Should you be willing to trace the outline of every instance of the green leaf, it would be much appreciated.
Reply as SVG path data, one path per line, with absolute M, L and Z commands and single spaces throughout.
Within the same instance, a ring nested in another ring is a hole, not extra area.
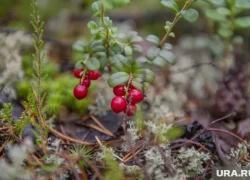
M 157 36 L 153 35 L 148 35 L 146 38 L 147 41 L 157 45 L 159 44 L 160 40 Z
M 106 50 L 105 49 L 105 47 L 101 45 L 100 46 L 96 46 L 93 48 L 91 49 L 95 52 L 98 52 Z
M 170 44 L 168 43 L 165 43 L 162 48 L 163 49 L 168 50 L 172 50 L 173 48 L 174 47 Z
M 99 16 L 101 13 L 101 5 L 99 1 L 95 2 L 92 4 L 92 9 L 94 13 L 94 16 Z
M 120 84 L 122 84 L 128 81 L 129 79 L 129 74 L 125 72 L 117 72 L 113 74 L 109 77 L 108 82 L 108 83 L 110 87 L 114 87 Z
M 169 21 L 166 21 L 166 25 L 164 27 L 165 31 L 167 32 L 173 23 Z
M 94 48 L 96 46 L 103 45 L 103 40 L 94 40 L 90 45 L 91 48 Z
M 125 46 L 124 51 L 126 55 L 127 56 L 131 56 L 133 53 L 133 48 L 132 50 L 131 46 Z
M 232 13 L 231 12 L 228 8 L 223 7 L 219 7 L 218 9 L 217 7 L 217 12 L 222 15 L 228 16 Z
M 162 50 L 159 54 L 159 56 L 166 60 L 168 63 L 172 64 L 176 63 L 175 62 L 176 57 L 173 52 L 165 50 Z
M 127 58 L 120 54 L 113 56 L 113 60 L 112 64 L 116 69 L 120 71 L 129 72 L 129 69 L 130 65 L 127 59 Z
M 224 5 L 225 3 L 225 1 L 223 0 L 211 0 L 211 2 L 215 5 Z
M 250 1 L 248 0 L 236 0 L 235 5 L 236 8 L 249 9 L 250 9 Z
M 153 60 L 153 64 L 160 67 L 164 67 L 167 63 L 166 60 L 165 60 L 159 56 L 158 56 Z
M 160 51 L 160 48 L 154 46 L 150 48 L 149 48 L 147 52 L 147 57 L 149 60 L 153 60 L 156 56 L 157 57 Z
M 132 49 L 135 51 L 142 53 L 143 52 L 143 48 L 139 45 L 138 44 L 134 44 L 133 46 L 132 44 Z
M 224 38 L 228 38 L 232 36 L 233 34 L 233 33 L 230 29 L 226 28 L 220 28 L 218 32 L 220 36 L 222 36 Z
M 100 67 L 100 63 L 97 58 L 93 58 L 95 57 L 91 58 L 87 61 L 85 65 L 86 65 L 86 67 L 90 70 L 98 70 Z
M 72 48 L 77 51 L 84 52 L 86 44 L 87 43 L 82 42 L 84 41 L 78 40 L 73 44 L 73 47 Z
M 83 60 L 78 61 L 75 65 L 75 69 L 79 69 L 77 70 L 82 69 L 84 68 L 84 65 Z
M 184 19 L 190 22 L 194 22 L 198 19 L 199 15 L 198 11 L 197 11 L 194 9 L 188 9 L 186 10 L 182 10 L 180 13 Z
M 149 84 L 145 82 L 141 79 L 139 78 L 134 78 L 132 81 L 132 85 L 137 89 L 141 90 L 142 91 L 146 89 L 148 85 Z
M 250 16 L 246 16 L 244 17 L 240 17 L 235 19 L 234 24 L 235 28 L 239 29 L 246 28 L 250 28 Z
M 205 13 L 207 17 L 214 21 L 222 22 L 226 21 L 226 17 L 225 16 L 218 13 L 217 10 L 214 10 L 210 9 L 205 12 Z
M 144 40 L 139 36 L 135 36 L 131 39 L 130 43 L 131 43 L 134 44 L 132 43 L 142 42 Z
M 117 43 L 113 44 L 111 47 L 112 51 L 116 53 L 117 55 L 117 53 L 121 53 L 122 49 L 122 47 Z
M 151 70 L 147 69 L 138 69 L 140 70 L 136 70 L 134 74 L 134 77 L 137 78 L 143 79 L 145 82 L 149 82 L 149 83 L 153 82 L 155 78 L 154 74 Z
M 143 56 L 140 57 L 135 60 L 136 66 L 137 64 L 140 68 L 144 63 L 145 65 L 148 61 L 148 59 Z
M 114 8 L 117 8 L 127 4 L 130 3 L 130 0 L 102 0 L 103 4 L 105 9 L 110 10 Z
M 112 20 L 111 21 L 109 17 L 104 17 L 104 25 L 107 27 L 111 28 L 113 23 Z
M 178 4 L 173 0 L 162 0 L 161 3 L 161 4 L 165 6 L 171 11 L 175 13 L 178 13 L 179 9 Z
M 175 37 L 175 33 L 173 32 L 172 31 L 169 35 L 169 36 L 174 38 Z
M 87 25 L 90 30 L 96 30 L 98 27 L 98 25 L 93 21 L 89 21 Z

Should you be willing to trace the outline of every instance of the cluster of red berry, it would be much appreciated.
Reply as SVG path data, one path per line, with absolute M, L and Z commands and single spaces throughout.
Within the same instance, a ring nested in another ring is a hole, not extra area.
M 81 70 L 75 69 L 73 71 L 74 75 L 76 78 L 80 78 L 80 83 L 74 87 L 73 93 L 75 97 L 76 98 L 80 100 L 80 99 L 84 99 L 87 95 L 88 93 L 88 89 L 91 83 L 91 80 L 97 80 L 100 76 L 101 75 L 99 71 L 91 71 L 90 69 L 86 75 L 84 69 L 79 69 Z
M 128 86 L 128 89 L 127 94 L 125 88 L 127 88 L 125 85 L 119 85 L 113 88 L 113 93 L 117 96 L 113 98 L 111 102 L 111 106 L 112 110 L 116 113 L 124 112 L 128 115 L 126 116 L 133 116 L 135 113 L 137 109 L 136 104 L 142 101 L 144 98 L 143 92 L 137 89 L 131 84 Z

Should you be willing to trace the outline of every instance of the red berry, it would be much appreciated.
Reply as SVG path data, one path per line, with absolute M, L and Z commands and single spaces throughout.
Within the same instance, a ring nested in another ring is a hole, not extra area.
M 81 71 L 82 73 L 83 69 L 74 69 L 73 72 L 75 77 L 77 78 L 81 78 L 82 74 L 81 76 Z
M 144 98 L 142 91 L 141 91 L 137 89 L 133 89 L 129 91 L 129 95 L 128 95 L 130 99 L 131 97 L 131 103 L 134 104 L 141 102 Z
M 88 77 L 84 77 L 86 78 L 80 83 L 83 85 L 84 85 L 88 88 L 90 86 L 91 82 L 89 78 Z
M 84 99 L 87 95 L 88 93 L 88 89 L 86 85 L 76 85 L 73 91 L 75 98 L 76 98 L 80 100 L 80 99 Z
M 136 89 L 131 83 L 129 87 L 130 90 L 135 89 Z
M 128 116 L 134 116 L 136 112 L 137 108 L 136 105 L 132 104 L 131 104 L 127 107 L 129 108 L 125 111 L 127 115 Z
M 125 90 L 124 85 L 119 85 L 113 88 L 113 93 L 118 96 L 124 96 L 125 94 Z
M 112 110 L 116 113 L 119 113 L 126 110 L 127 104 L 126 100 L 122 97 L 121 96 L 117 96 L 113 98 L 111 102 L 111 106 Z
M 92 80 L 97 80 L 101 75 L 99 71 L 92 71 L 90 70 L 88 74 L 88 77 Z

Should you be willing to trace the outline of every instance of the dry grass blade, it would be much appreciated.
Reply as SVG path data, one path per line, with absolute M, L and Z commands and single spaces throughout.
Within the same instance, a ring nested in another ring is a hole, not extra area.
M 89 116 L 103 129 L 106 133 L 107 134 L 111 135 L 109 136 L 114 136 L 112 132 L 111 132 L 100 123 L 100 122 L 95 116 L 91 115 Z
M 51 132 L 57 136 L 67 141 L 73 142 L 79 144 L 87 145 L 91 145 L 91 144 L 87 142 L 74 139 L 68 136 L 61 133 L 55 129 L 51 127 L 48 127 Z
M 111 133 L 105 131 L 101 128 L 93 124 L 92 124 L 88 123 L 90 124 L 85 124 L 83 125 L 97 130 L 101 132 L 110 136 L 113 136 L 113 134 L 109 134 Z

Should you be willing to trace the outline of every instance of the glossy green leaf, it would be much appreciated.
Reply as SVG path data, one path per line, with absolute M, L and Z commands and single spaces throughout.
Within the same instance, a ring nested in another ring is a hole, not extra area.
M 118 85 L 122 84 L 128 81 L 129 79 L 129 74 L 125 72 L 117 72 L 113 74 L 109 77 L 108 82 L 108 83 L 110 87 L 114 87 Z
M 164 27 L 165 31 L 167 32 L 173 23 L 169 21 L 166 21 L 166 25 Z
M 147 41 L 157 45 L 159 44 L 160 40 L 157 36 L 153 35 L 148 35 L 146 38 Z
M 148 62 L 148 59 L 143 56 L 140 57 L 135 60 L 136 66 L 137 64 L 139 68 L 140 67 Z
M 95 48 L 93 47 L 97 46 L 103 45 L 103 40 L 94 40 L 90 45 L 91 48 Z
M 100 64 L 100 69 L 103 69 L 107 66 L 108 62 L 108 58 L 103 56 L 103 58 L 102 56 L 99 60 Z
M 161 3 L 163 5 L 169 9 L 171 11 L 175 13 L 177 13 L 179 10 L 178 4 L 174 1 L 176 0 L 162 0 Z
M 138 44 L 134 44 L 133 46 L 132 44 L 132 49 L 135 51 L 142 53 L 143 52 L 143 48 L 139 45 Z
M 183 10 L 180 12 L 181 14 L 184 19 L 190 22 L 194 22 L 198 19 L 199 15 L 198 11 L 197 11 L 194 9 L 186 9 L 188 10 Z
M 127 58 L 120 54 L 113 56 L 113 60 L 112 65 L 113 66 L 118 70 L 120 71 L 129 72 L 129 69 L 130 65 L 127 59 Z
M 94 13 L 94 16 L 99 16 L 101 12 L 101 6 L 99 1 L 95 2 L 92 4 L 92 9 Z
M 236 0 L 235 5 L 236 8 L 249 9 L 250 9 L 250 1 L 248 0 Z
M 105 17 L 104 20 L 104 25 L 107 27 L 111 28 L 113 23 L 112 20 L 111 21 L 109 17 Z
M 116 53 L 116 54 L 121 52 L 122 51 L 122 47 L 117 43 L 115 43 L 111 46 L 111 50 Z
M 101 45 L 99 46 L 95 46 L 92 50 L 95 52 L 105 51 L 105 47 Z
M 160 48 L 154 46 L 150 48 L 149 48 L 147 52 L 147 57 L 149 60 L 153 60 L 156 56 L 157 57 L 160 51 Z
M 232 36 L 233 34 L 233 32 L 228 28 L 220 28 L 218 32 L 220 36 L 222 36 L 224 38 L 228 38 Z
M 172 31 L 169 35 L 169 36 L 174 38 L 175 37 L 175 33 L 173 32 Z
M 159 54 L 159 56 L 166 60 L 168 63 L 173 64 L 175 63 L 176 56 L 175 55 L 173 52 L 165 50 L 162 50 Z
M 149 83 L 153 82 L 155 78 L 154 74 L 151 70 L 147 69 L 138 69 L 140 70 L 136 70 L 135 74 L 134 72 L 134 77 L 137 78 L 143 79 L 145 82 L 149 82 Z
M 214 10 L 210 9 L 205 12 L 205 13 L 207 17 L 214 21 L 222 22 L 226 21 L 226 20 L 225 16 L 218 13 L 217 10 Z
M 215 5 L 224 5 L 225 3 L 225 1 L 223 0 L 210 0 L 210 2 L 211 2 Z
M 163 47 L 161 48 L 167 50 L 172 50 L 173 48 L 173 46 L 172 45 L 168 43 L 164 43 Z
M 244 17 L 240 17 L 235 19 L 234 24 L 235 28 L 239 29 L 246 28 L 250 28 L 250 16 L 246 16 Z
M 142 42 L 144 40 L 139 36 L 135 36 L 131 39 L 130 43 L 135 43 Z
M 133 50 L 131 46 L 126 46 L 124 47 L 124 51 L 126 55 L 127 56 L 131 56 L 133 54 Z
M 136 88 L 142 91 L 146 89 L 148 85 L 148 83 L 144 82 L 142 79 L 138 78 L 134 78 L 132 81 L 132 85 Z
M 78 40 L 73 44 L 72 48 L 77 51 L 84 52 L 86 44 L 87 43 L 82 42 L 84 41 Z
M 78 61 L 75 65 L 75 69 L 80 69 L 84 68 L 84 65 L 83 60 Z
M 103 4 L 105 9 L 110 10 L 114 8 L 117 8 L 127 4 L 130 3 L 130 0 L 102 0 Z
M 98 28 L 98 25 L 93 21 L 89 21 L 87 25 L 90 30 L 93 30 Z
M 90 70 L 98 70 L 100 67 L 100 63 L 97 58 L 91 58 L 86 62 L 85 66 L 86 64 L 86 67 Z
M 153 64 L 160 67 L 164 67 L 167 63 L 167 61 L 162 58 L 163 57 L 158 56 L 153 60 Z
M 231 12 L 228 8 L 224 7 L 219 7 L 218 9 L 217 7 L 217 12 L 222 15 L 228 16 L 232 13 Z

